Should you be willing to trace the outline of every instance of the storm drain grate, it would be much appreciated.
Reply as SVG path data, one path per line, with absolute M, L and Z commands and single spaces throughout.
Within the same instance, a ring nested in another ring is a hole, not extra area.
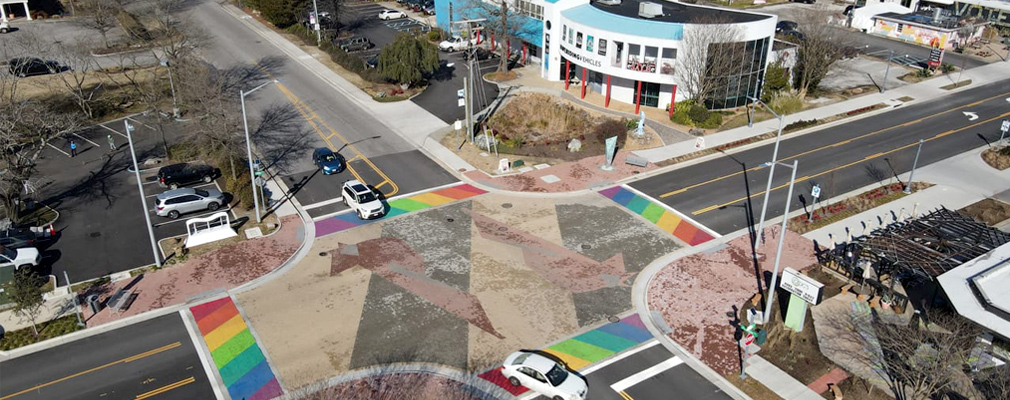
M 511 203 L 504 203 L 500 206 L 503 208 L 508 209 L 513 207 L 513 204 Z

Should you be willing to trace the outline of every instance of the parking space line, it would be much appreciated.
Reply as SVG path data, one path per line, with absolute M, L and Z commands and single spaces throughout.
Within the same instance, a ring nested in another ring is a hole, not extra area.
M 139 121 L 131 117 L 127 117 L 127 119 L 137 123 L 146 127 L 149 129 L 156 131 L 157 129 L 141 121 Z
M 667 360 L 634 374 L 611 385 L 610 386 L 614 391 L 620 393 L 633 386 L 641 382 L 678 365 L 684 362 L 680 358 L 675 356 Z
M 70 154 L 53 145 L 52 144 L 47 142 L 46 145 L 65 155 L 66 156 L 70 157 Z
M 103 124 L 99 124 L 97 125 L 123 137 L 124 138 L 128 138 L 128 136 L 127 135 L 122 133 Z
M 96 147 L 100 147 L 101 146 L 97 143 L 91 140 L 76 133 L 72 133 L 72 135 L 77 137 L 92 144 L 92 145 Z

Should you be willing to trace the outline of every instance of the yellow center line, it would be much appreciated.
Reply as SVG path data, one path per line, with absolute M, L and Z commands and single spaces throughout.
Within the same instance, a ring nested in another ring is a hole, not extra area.
M 843 169 L 902 150 L 918 145 L 918 141 L 913 142 L 885 152 L 880 152 L 853 162 L 823 171 L 819 173 L 795 179 L 799 182 L 815 178 Z M 957 129 L 944 132 L 924 140 L 924 142 L 929 142 L 949 135 L 955 133 L 964 131 L 978 126 L 982 124 L 994 121 L 1010 115 L 1010 111 L 995 117 L 985 120 Z M 747 200 L 749 197 L 743 197 L 733 201 L 711 206 L 692 212 L 692 215 L 697 215 Z M 788 183 L 771 188 L 772 191 L 781 189 L 787 187 Z M 763 195 L 766 191 L 761 191 L 750 195 L 753 197 Z
M 0 400 L 5 400 L 27 393 L 41 389 L 64 381 L 104 369 L 119 364 L 123 364 L 134 361 L 182 346 L 180 342 L 175 342 L 170 344 L 151 350 L 102 365 L 61 378 L 26 389 L 0 398 Z
M 195 382 L 195 377 L 190 377 L 179 381 L 141 394 L 135 397 L 135 400 L 140 400 L 148 398 L 186 385 Z
M 981 103 L 1006 96 L 1009 92 L 984 99 L 933 115 L 924 117 L 901 124 L 889 127 L 858 136 L 854 138 L 847 139 L 828 145 L 813 149 L 790 156 L 782 158 L 776 161 L 785 161 L 794 159 L 820 151 L 848 144 L 854 141 L 866 138 L 901 127 L 905 127 L 919 123 L 928 119 L 941 116 L 941 115 L 977 105 Z M 683 193 L 689 190 L 722 180 L 737 176 L 744 173 L 754 171 L 763 168 L 763 166 L 755 166 L 744 171 L 740 171 L 688 186 L 662 194 L 658 197 L 664 198 Z
M 635 400 L 625 391 L 622 391 L 618 392 L 620 396 L 626 400 Z

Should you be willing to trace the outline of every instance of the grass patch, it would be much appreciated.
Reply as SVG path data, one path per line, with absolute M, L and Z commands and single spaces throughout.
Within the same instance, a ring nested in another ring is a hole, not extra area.
M 403 95 L 385 96 L 381 97 L 377 95 L 372 96 L 375 101 L 382 103 L 386 103 L 407 100 L 411 98 L 411 94 L 401 94 Z
M 944 90 L 950 90 L 970 85 L 973 82 L 969 79 L 970 80 L 966 80 L 954 83 L 947 85 L 939 87 Z
M 54 320 L 38 324 L 39 336 L 36 338 L 31 327 L 24 328 L 16 331 L 6 332 L 0 342 L 0 350 L 8 351 L 14 349 L 68 334 L 83 329 L 77 325 L 77 318 L 73 315 L 69 315 Z
M 58 213 L 50 207 L 44 204 L 39 204 L 37 202 L 34 210 L 26 214 L 22 212 L 21 221 L 21 225 L 32 226 L 44 226 L 52 223 L 58 218 Z
M 963 208 L 957 211 L 964 215 L 970 216 L 976 220 L 984 223 L 989 226 L 993 226 L 1010 218 L 1010 205 L 998 200 L 986 198 Z
M 810 212 L 810 216 L 803 214 L 790 219 L 789 229 L 800 234 L 806 233 L 845 219 L 860 213 L 888 203 L 906 196 L 901 184 L 892 184 L 873 189 L 843 200 L 814 209 Z M 913 182 L 912 191 L 919 191 L 934 186 L 930 183 L 920 182 Z
M 71 292 L 78 293 L 85 292 L 93 289 L 107 284 L 111 282 L 111 279 L 107 276 L 99 278 L 82 282 L 71 286 Z
M 909 102 L 914 100 L 915 99 L 909 96 L 904 96 L 897 99 L 899 101 L 905 102 Z

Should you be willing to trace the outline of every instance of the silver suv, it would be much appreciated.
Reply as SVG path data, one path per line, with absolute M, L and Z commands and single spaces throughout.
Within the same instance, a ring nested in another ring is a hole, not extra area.
M 170 190 L 157 195 L 156 213 L 160 216 L 166 216 L 172 219 L 177 219 L 182 214 L 206 210 L 215 211 L 225 204 L 225 197 L 219 190 L 213 189 L 206 189 L 182 188 L 180 189 Z

